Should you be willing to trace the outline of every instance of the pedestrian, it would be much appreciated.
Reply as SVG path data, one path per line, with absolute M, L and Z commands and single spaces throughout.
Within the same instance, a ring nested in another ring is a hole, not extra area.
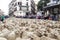
M 40 19 L 42 18 L 42 11 L 38 11 L 37 13 L 37 17 L 35 18 Z
M 4 16 L 3 14 L 1 17 L 1 21 L 3 21 L 5 17 Z

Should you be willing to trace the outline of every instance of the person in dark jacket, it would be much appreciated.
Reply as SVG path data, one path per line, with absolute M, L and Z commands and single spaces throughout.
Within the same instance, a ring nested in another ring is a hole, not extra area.
M 1 16 L 1 21 L 3 21 L 5 17 L 3 16 L 5 15 Z

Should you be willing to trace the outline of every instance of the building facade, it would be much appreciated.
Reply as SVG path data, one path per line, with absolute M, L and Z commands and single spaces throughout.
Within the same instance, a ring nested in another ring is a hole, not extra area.
M 34 0 L 12 0 L 10 4 L 9 5 L 9 15 L 12 16 L 24 16 L 31 13 L 31 14 L 35 14 L 35 5 Z
M 50 2 L 46 4 L 48 5 L 44 7 L 45 11 L 45 12 L 49 11 L 49 14 L 54 16 L 54 19 L 59 20 L 60 19 L 59 15 L 60 17 L 60 0 L 50 0 Z

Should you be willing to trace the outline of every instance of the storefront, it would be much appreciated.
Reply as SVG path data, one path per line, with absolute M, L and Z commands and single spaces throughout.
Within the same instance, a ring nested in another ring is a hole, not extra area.
M 44 11 L 47 12 L 45 11 L 49 11 L 49 14 L 55 16 L 55 18 L 53 19 L 58 20 L 60 19 L 60 4 L 56 4 L 54 5 L 44 7 Z

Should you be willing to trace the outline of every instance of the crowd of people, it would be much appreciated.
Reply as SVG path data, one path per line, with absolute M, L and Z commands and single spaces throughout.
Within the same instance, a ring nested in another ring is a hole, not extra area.
M 19 18 L 25 18 L 36 19 L 42 19 L 47 20 L 45 19 L 49 20 L 53 20 L 57 21 L 58 19 L 59 18 L 55 15 L 50 14 L 48 11 L 46 13 L 42 11 L 39 11 L 39 13 L 38 11 L 36 15 L 31 14 L 27 15 L 24 17 L 16 17 Z M 6 18 L 3 14 L 1 17 L 0 15 L 0 21 L 2 21 Z
M 50 20 L 54 20 L 57 21 L 58 20 L 58 16 L 56 15 L 51 14 L 47 11 L 46 13 L 42 11 L 38 11 L 40 12 L 37 12 L 37 14 L 36 18 L 39 19 L 45 19 L 46 21 L 46 19 Z

